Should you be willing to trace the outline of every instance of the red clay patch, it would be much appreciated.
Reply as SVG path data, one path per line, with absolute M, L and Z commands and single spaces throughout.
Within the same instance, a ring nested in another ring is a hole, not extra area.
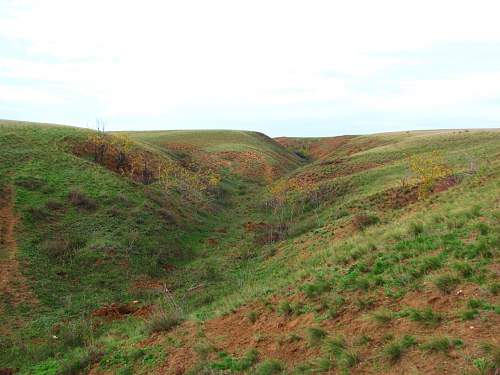
M 214 246 L 218 245 L 219 241 L 217 239 L 213 238 L 208 238 L 207 241 L 208 245 L 213 246 Z
M 360 363 L 352 369 L 352 373 L 367 374 L 403 374 L 415 372 L 429 374 L 456 373 L 471 366 L 467 359 L 481 357 L 481 342 L 488 342 L 494 345 L 499 345 L 498 327 L 500 323 L 500 316 L 492 312 L 482 312 L 489 319 L 462 322 L 457 314 L 466 299 L 480 295 L 480 289 L 477 285 L 467 284 L 460 287 L 461 293 L 450 295 L 444 295 L 432 288 L 410 293 L 400 302 L 391 300 L 381 291 L 367 294 L 359 292 L 349 293 L 346 305 L 336 318 L 317 321 L 312 313 L 305 313 L 301 315 L 282 316 L 268 307 L 260 304 L 247 305 L 230 314 L 212 319 L 197 327 L 194 322 L 188 322 L 175 330 L 170 334 L 181 340 L 182 345 L 168 348 L 167 362 L 156 372 L 163 374 L 183 374 L 198 362 L 194 348 L 200 340 L 205 340 L 215 348 L 217 352 L 223 351 L 240 358 L 244 353 L 253 348 L 257 349 L 261 360 L 268 358 L 280 360 L 290 369 L 299 364 L 319 357 L 322 353 L 319 347 L 311 346 L 307 338 L 309 327 L 321 327 L 332 338 L 340 335 L 344 337 L 350 350 L 355 350 L 359 355 Z M 395 341 L 406 335 L 413 335 L 419 344 L 426 343 L 436 337 L 460 338 L 465 346 L 458 351 L 452 350 L 446 355 L 438 353 L 429 353 L 421 349 L 411 348 L 404 352 L 400 361 L 391 364 L 382 354 L 389 334 L 393 336 Z M 430 306 L 436 311 L 447 313 L 446 318 L 437 326 L 430 327 L 406 318 L 396 318 L 386 324 L 379 324 L 370 317 L 373 311 L 382 307 L 397 311 L 410 306 L 417 308 L 424 308 Z M 306 299 L 300 294 L 295 294 L 287 299 L 294 304 L 305 302 L 311 306 L 316 306 L 322 299 Z M 369 298 L 374 302 L 369 309 L 360 309 L 354 302 L 358 298 Z M 370 339 L 365 345 L 356 344 L 356 340 L 364 335 Z M 278 306 L 282 300 L 278 298 L 272 298 L 269 302 L 269 306 Z M 160 344 L 160 335 L 147 344 Z M 254 313 L 254 324 L 249 318 L 249 313 Z
M 418 201 L 418 186 L 402 186 L 400 187 L 391 188 L 374 195 L 371 199 L 381 210 L 390 209 L 398 209 L 403 208 L 414 203 Z
M 91 315 L 92 317 L 96 317 L 103 318 L 107 320 L 119 320 L 124 318 L 127 316 L 145 317 L 150 315 L 153 309 L 153 305 L 149 305 L 141 306 L 138 304 L 131 303 L 129 304 L 113 304 L 102 307 L 93 311 Z
M 19 270 L 19 263 L 16 257 L 17 247 L 14 233 L 14 229 L 17 219 L 14 214 L 13 199 L 13 192 L 11 188 L 5 188 L 0 194 L 0 292 L 11 304 L 15 306 L 23 302 L 36 303 L 36 299 L 27 285 L 27 282 Z M 0 310 L 2 305 L 0 303 Z

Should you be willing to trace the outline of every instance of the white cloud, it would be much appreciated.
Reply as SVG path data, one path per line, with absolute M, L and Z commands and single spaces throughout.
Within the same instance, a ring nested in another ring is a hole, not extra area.
M 389 56 L 395 51 L 424 49 L 440 43 L 500 41 L 500 25 L 497 20 L 500 5 L 497 1 L 423 0 L 418 2 L 401 0 L 361 1 L 220 1 L 45 1 L 7 1 L 0 3 L 0 41 L 17 46 L 22 52 L 9 52 L 0 45 L 0 83 L 22 80 L 25 87 L 30 81 L 45 86 L 43 90 L 29 93 L 23 88 L 4 93 L 0 99 L 42 101 L 44 97 L 61 100 L 77 97 L 93 97 L 99 105 L 88 108 L 88 112 L 110 117 L 137 116 L 155 117 L 160 121 L 174 114 L 193 117 L 206 108 L 232 114 L 237 124 L 237 110 L 257 111 L 264 117 L 327 118 L 332 115 L 373 111 L 426 111 L 430 114 L 454 110 L 459 103 L 462 111 L 480 111 L 480 101 L 498 97 L 497 72 L 486 76 L 473 70 L 450 80 L 417 80 L 410 76 L 397 81 L 395 93 L 372 92 L 369 87 L 376 77 L 386 73 L 390 79 L 391 69 L 402 66 L 418 66 L 421 61 Z
M 0 84 L 0 101 L 4 102 L 17 103 L 36 103 L 44 105 L 47 104 L 54 105 L 63 103 L 63 98 L 53 93 L 42 90 L 11 85 L 6 85 Z

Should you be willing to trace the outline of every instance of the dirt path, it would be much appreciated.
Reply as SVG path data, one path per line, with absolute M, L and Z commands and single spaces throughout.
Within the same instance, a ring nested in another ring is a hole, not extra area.
M 26 301 L 33 301 L 34 297 L 28 287 L 25 279 L 21 274 L 19 270 L 19 263 L 16 256 L 17 248 L 14 232 L 16 221 L 13 204 L 13 192 L 11 188 L 4 188 L 0 193 L 0 295 L 1 299 L 0 304 L 0 312 L 2 309 L 2 304 L 6 303 L 14 306 Z

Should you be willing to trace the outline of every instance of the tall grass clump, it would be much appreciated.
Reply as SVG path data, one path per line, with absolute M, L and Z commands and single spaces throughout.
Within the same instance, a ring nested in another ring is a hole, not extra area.
M 385 357 L 389 359 L 390 362 L 394 363 L 400 360 L 404 352 L 413 346 L 417 344 L 416 340 L 413 336 L 405 335 L 401 340 L 394 342 L 390 343 L 384 348 L 383 353 Z
M 181 312 L 176 309 L 168 309 L 161 307 L 156 310 L 148 319 L 145 324 L 146 332 L 150 334 L 158 332 L 166 332 L 179 325 L 184 319 Z
M 455 276 L 451 274 L 444 274 L 435 278 L 434 281 L 435 286 L 441 291 L 448 294 L 452 292 L 455 287 L 459 284 L 460 280 Z

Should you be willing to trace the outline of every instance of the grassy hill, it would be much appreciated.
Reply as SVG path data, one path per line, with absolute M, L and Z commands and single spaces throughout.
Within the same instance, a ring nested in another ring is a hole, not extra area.
M 279 144 L 262 133 L 247 131 L 215 130 L 179 131 L 172 131 L 129 132 L 128 134 L 132 139 L 154 145 L 166 150 L 188 165 L 195 167 L 201 165 L 209 165 L 221 169 L 225 168 L 247 179 L 257 182 L 268 182 L 300 165 L 301 161 L 299 157 L 289 152 Z
M 425 373 L 488 374 L 500 369 L 500 274 L 499 263 L 500 225 L 500 131 L 466 131 L 405 132 L 311 140 L 275 141 L 253 132 L 132 132 L 125 141 L 117 134 L 95 139 L 95 134 L 83 129 L 0 122 L 0 243 L 1 297 L 0 366 L 29 374 L 89 373 L 96 374 L 220 374 L 233 373 L 272 374 L 350 373 L 377 374 Z M 267 165 L 280 167 L 279 172 L 261 180 L 221 152 L 250 152 L 261 156 Z M 105 157 L 95 159 L 95 145 L 104 140 L 108 146 Z M 145 183 L 143 166 L 160 171 Z M 295 153 L 308 145 L 307 164 Z M 117 168 L 121 150 L 126 152 L 126 163 Z

